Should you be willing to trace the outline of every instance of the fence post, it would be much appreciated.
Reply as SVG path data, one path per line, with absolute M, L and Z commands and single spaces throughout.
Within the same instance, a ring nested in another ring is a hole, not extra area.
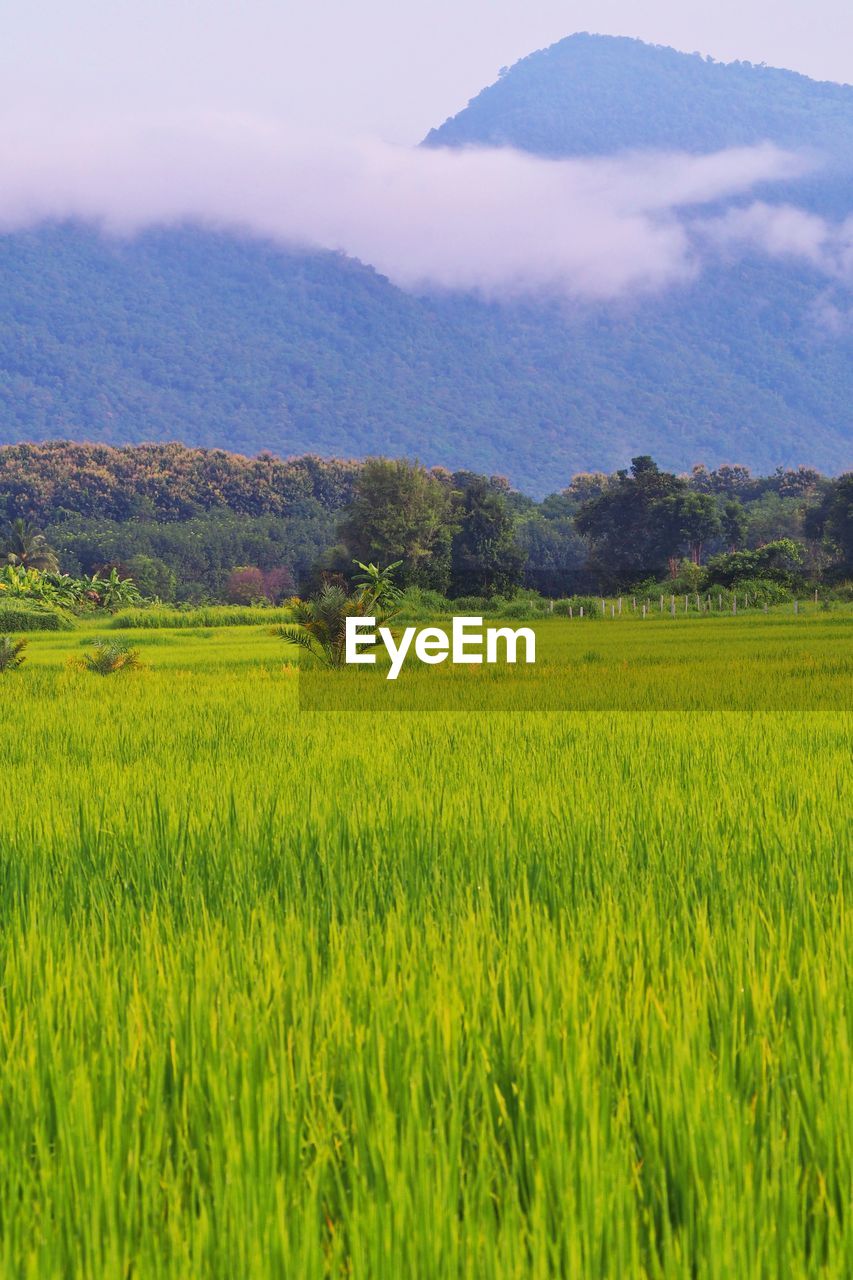
M 733 614 L 737 614 L 737 597 L 734 593 L 732 601 L 732 610 Z
M 622 597 L 618 597 L 618 612 L 621 617 L 622 611 Z
M 579 617 L 583 619 L 584 613 L 584 607 L 580 605 L 579 610 Z
M 645 603 L 643 603 L 642 608 L 642 616 L 644 620 L 646 617 L 647 612 L 647 608 Z
M 664 598 L 662 594 L 660 597 L 660 611 L 663 612 L 664 604 Z
M 573 608 L 571 604 L 568 607 L 569 618 L 573 620 Z
M 794 614 L 798 614 L 799 608 L 799 602 L 795 598 L 793 605 Z

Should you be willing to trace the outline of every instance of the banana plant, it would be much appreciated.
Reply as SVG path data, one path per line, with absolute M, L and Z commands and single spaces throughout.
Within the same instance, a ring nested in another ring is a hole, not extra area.
M 137 604 L 142 600 L 142 596 L 132 579 L 120 577 L 117 569 L 113 567 L 107 577 L 100 579 L 99 592 L 102 605 L 108 609 L 115 609 Z

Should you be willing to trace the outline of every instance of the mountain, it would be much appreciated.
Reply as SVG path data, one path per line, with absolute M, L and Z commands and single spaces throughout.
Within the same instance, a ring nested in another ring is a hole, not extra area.
M 575 470 L 622 466 L 635 453 L 652 453 L 668 467 L 739 460 L 761 471 L 803 462 L 834 472 L 851 464 L 853 326 L 844 319 L 850 296 L 801 261 L 755 257 L 707 269 L 696 282 L 632 304 L 567 306 L 554 301 L 498 303 L 461 295 L 414 296 L 403 292 L 369 267 L 335 254 L 297 254 L 270 243 L 188 227 L 152 230 L 130 240 L 111 239 L 86 226 L 66 222 L 0 236 L 0 442 L 64 438 L 122 443 L 172 440 L 252 452 L 357 456 L 380 452 L 507 476 L 536 495 L 563 486 Z M 628 40 L 577 35 L 521 61 L 426 139 L 425 146 L 510 145 L 550 156 L 585 156 L 648 148 L 700 151 L 769 141 L 822 154 L 822 168 L 767 195 L 835 218 L 853 209 L 853 89 L 749 64 L 725 65 Z M 820 323 L 821 309 L 831 312 L 833 324 Z
M 798 73 L 744 62 L 724 63 L 627 38 L 578 33 L 519 61 L 426 139 L 428 145 L 450 146 L 471 145 L 512 146 L 546 156 L 597 155 L 623 150 L 661 149 L 692 152 L 708 152 L 770 139 L 785 147 L 810 147 L 849 155 L 853 146 L 853 86 L 814 81 Z
M 853 202 L 853 86 L 814 81 L 799 73 L 745 62 L 723 63 L 634 39 L 578 33 L 521 60 L 425 139 L 426 146 L 509 146 L 552 158 L 605 155 L 631 151 L 658 150 L 699 154 L 772 141 L 780 147 L 810 152 L 821 159 L 820 171 L 794 183 L 774 187 L 761 194 L 775 201 L 792 200 L 821 212 L 847 216 Z

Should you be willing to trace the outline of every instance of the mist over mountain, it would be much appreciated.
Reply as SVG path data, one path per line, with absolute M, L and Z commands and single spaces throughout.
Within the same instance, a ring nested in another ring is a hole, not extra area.
M 850 465 L 853 389 L 853 87 L 815 83 L 797 74 L 741 64 L 725 65 L 628 40 L 577 35 L 523 60 L 428 137 L 420 158 L 374 152 L 364 160 L 316 158 L 255 191 L 248 172 L 235 202 L 224 184 L 195 187 L 140 178 L 139 224 L 125 229 L 135 199 L 126 173 L 93 194 L 58 158 L 49 177 L 8 160 L 0 255 L 0 442 L 63 437 L 124 443 L 169 439 L 241 450 L 357 456 L 382 452 L 506 475 L 536 494 L 563 485 L 575 470 L 623 465 L 636 452 L 651 452 L 669 467 L 738 460 L 761 470 L 806 462 L 832 472 Z M 287 199 L 292 171 L 302 175 L 303 204 Z M 372 182 L 377 170 L 392 202 L 377 206 Z M 132 237 L 104 234 L 88 221 L 99 217 Z M 524 177 L 530 189 L 530 210 L 512 200 Z M 317 251 L 318 244 L 339 245 L 351 255 Z M 635 156 L 638 152 L 684 153 L 681 158 Z

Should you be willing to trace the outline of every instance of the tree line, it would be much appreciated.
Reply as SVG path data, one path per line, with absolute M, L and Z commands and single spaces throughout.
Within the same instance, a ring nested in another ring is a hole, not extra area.
M 506 597 L 523 588 L 554 597 L 666 580 L 693 587 L 712 570 L 716 581 L 759 576 L 833 583 L 850 576 L 853 557 L 853 474 L 831 479 L 803 466 L 757 478 L 744 466 L 696 467 L 688 475 L 675 475 L 643 455 L 617 473 L 578 473 L 563 490 L 537 501 L 513 489 L 505 479 L 378 457 L 362 463 L 341 460 L 252 458 L 176 445 L 116 447 L 59 443 L 0 447 L 0 514 L 7 522 L 5 554 L 17 554 L 10 531 L 22 521 L 39 532 L 64 572 L 83 575 L 116 569 L 136 582 L 143 594 L 173 602 L 229 599 L 238 603 L 315 592 L 324 581 L 351 581 L 354 561 L 401 564 L 401 584 L 456 597 Z

